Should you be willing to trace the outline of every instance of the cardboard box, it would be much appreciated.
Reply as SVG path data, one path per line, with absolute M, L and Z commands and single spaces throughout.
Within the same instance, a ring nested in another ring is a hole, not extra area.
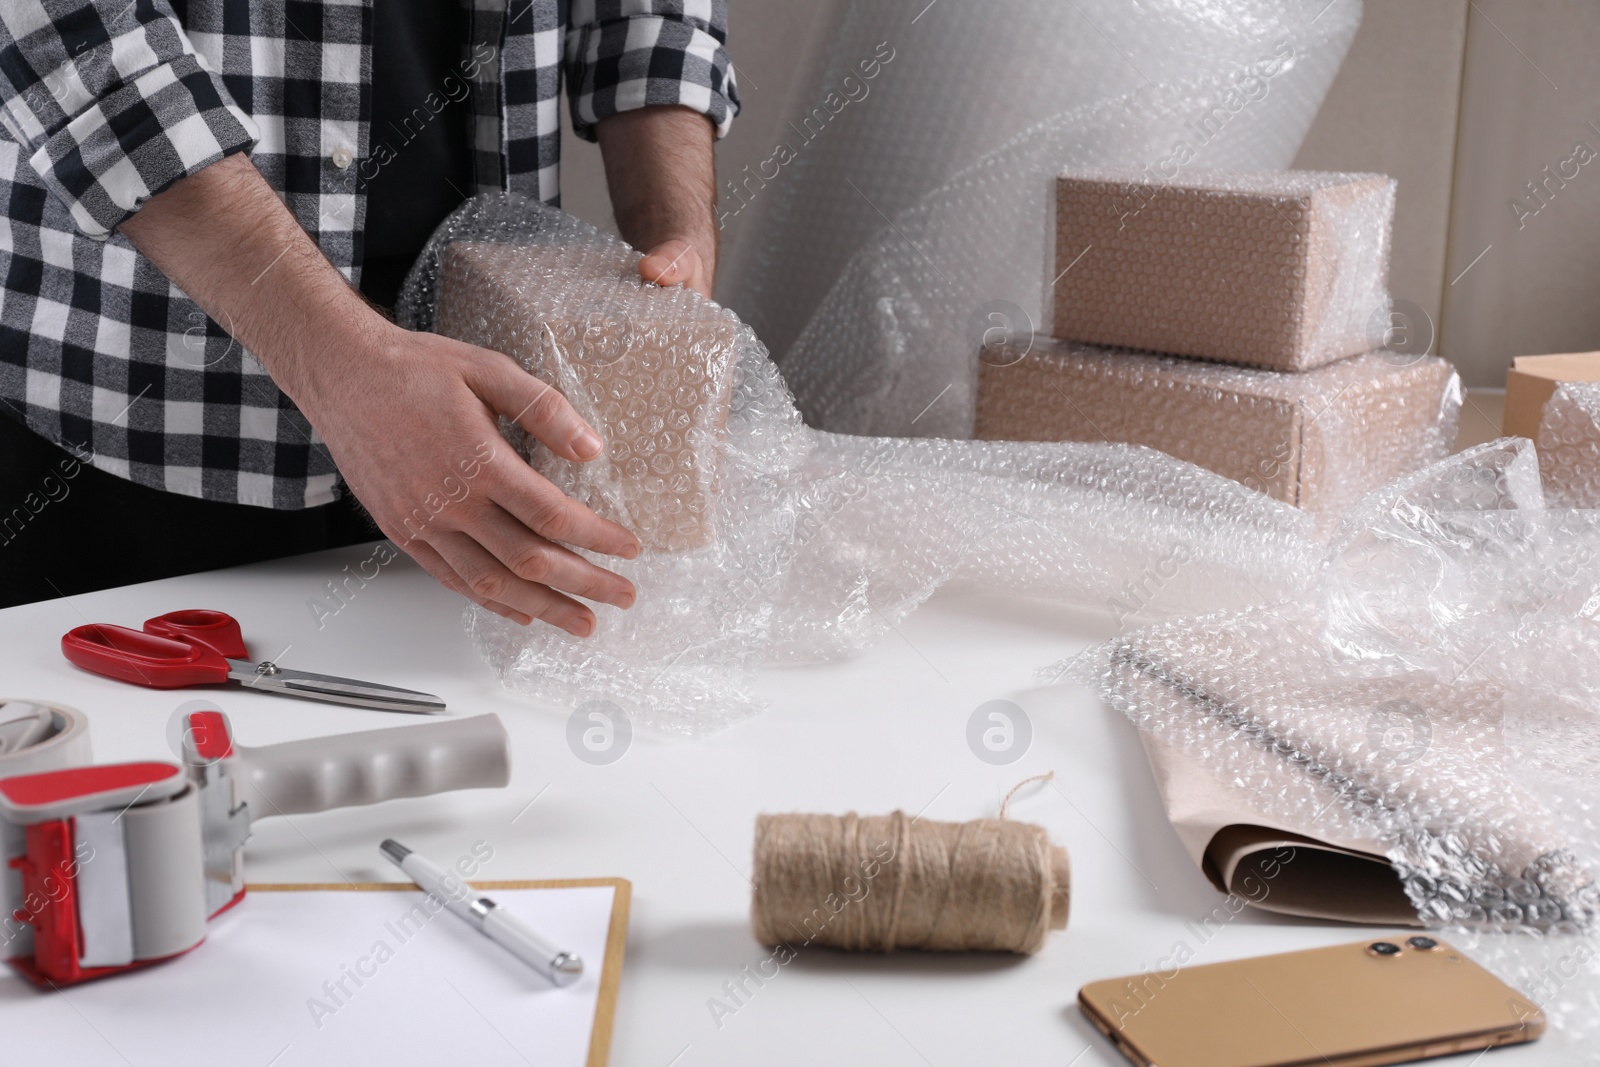
M 1373 351 L 1311 371 L 1291 374 L 1038 339 L 1029 345 L 985 349 L 980 360 L 976 437 L 989 440 L 1104 441 L 1147 445 L 1309 510 L 1336 512 L 1366 492 L 1449 453 L 1461 396 L 1454 371 L 1446 360 Z
M 1567 381 L 1600 382 L 1600 352 L 1516 356 L 1506 377 L 1506 394 L 1501 428 L 1505 435 L 1523 437 L 1537 441 L 1545 406 L 1558 385 Z
M 1516 356 L 1508 372 L 1502 426 L 1505 435 L 1533 439 L 1538 455 L 1546 503 L 1552 507 L 1600 508 L 1600 352 Z
M 1314 172 L 1184 172 L 1172 183 L 1149 184 L 1138 173 L 1064 172 L 1056 181 L 1054 281 L 1045 301 L 1053 310 L 1052 333 L 1058 338 L 1286 370 L 1303 370 L 1382 347 L 1389 324 L 1387 278 L 1395 183 L 1383 175 Z
M 713 540 L 718 443 L 726 430 L 739 325 L 732 314 L 684 292 L 642 287 L 636 275 L 619 274 L 613 255 L 587 247 L 457 242 L 442 250 L 436 332 L 509 355 L 530 372 L 561 389 L 608 444 L 603 457 L 582 466 L 559 459 L 514 427 L 506 435 L 538 470 L 595 511 L 632 529 L 646 547 L 678 551 L 705 546 Z

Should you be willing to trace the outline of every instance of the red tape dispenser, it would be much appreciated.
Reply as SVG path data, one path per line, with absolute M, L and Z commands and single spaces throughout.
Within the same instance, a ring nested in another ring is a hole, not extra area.
M 0 900 L 11 905 L 3 923 L 9 964 L 40 986 L 63 986 L 160 962 L 193 949 L 204 939 L 207 922 L 244 897 L 243 848 L 254 819 L 360 805 L 457 789 L 505 786 L 510 775 L 508 738 L 498 716 L 487 715 L 250 748 L 235 745 L 226 715 L 211 708 L 184 716 L 183 767 L 161 761 L 67 768 L 0 779 Z
M 153 762 L 72 768 L 0 780 L 0 815 L 5 821 L 7 865 L 20 876 L 20 906 L 7 918 L 7 933 L 15 943 L 22 923 L 32 928 L 32 956 L 14 956 L 9 962 L 37 984 L 69 984 L 168 958 L 191 949 L 203 939 L 206 919 L 204 885 L 196 878 L 173 877 L 177 869 L 198 869 L 202 854 L 196 796 L 179 766 Z M 137 924 L 133 901 L 140 903 Z

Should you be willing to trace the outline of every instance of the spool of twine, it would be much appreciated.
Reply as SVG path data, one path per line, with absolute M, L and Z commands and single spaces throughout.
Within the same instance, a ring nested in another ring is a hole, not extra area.
M 769 946 L 818 944 L 845 950 L 885 952 L 902 950 L 1038 952 L 1051 929 L 1065 929 L 1069 907 L 1070 867 L 1066 849 L 1051 844 L 1042 826 L 1005 820 L 1002 806 L 1001 818 L 949 823 L 910 818 L 901 810 L 885 816 L 809 814 L 763 815 L 757 819 L 751 924 L 758 940 Z

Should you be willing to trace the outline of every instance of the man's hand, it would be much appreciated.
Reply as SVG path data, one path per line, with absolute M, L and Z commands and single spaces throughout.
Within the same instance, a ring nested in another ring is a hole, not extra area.
M 714 127 L 704 115 L 683 107 L 655 106 L 612 114 L 596 124 L 617 224 L 624 239 L 646 253 L 638 268 L 645 281 L 665 286 L 685 284 L 709 298 L 713 291 L 719 234 L 715 214 Z
M 503 355 L 432 334 L 408 332 L 383 322 L 371 337 L 341 355 L 325 349 L 307 370 L 302 410 L 323 435 L 347 483 L 385 533 L 443 584 L 520 623 L 538 618 L 582 637 L 594 632 L 594 612 L 564 593 L 628 608 L 636 594 L 631 582 L 582 558 L 565 544 L 632 559 L 640 549 L 635 535 L 569 499 L 530 468 L 499 435 L 495 415 L 509 417 L 563 458 L 584 462 L 601 454 L 602 441 L 554 388 L 528 374 Z
M 683 284 L 707 297 L 711 297 L 714 284 L 714 268 L 703 260 L 692 244 L 685 240 L 675 238 L 649 249 L 639 264 L 640 274 L 646 282 L 665 287 Z
M 244 155 L 233 155 L 179 182 L 150 200 L 120 228 L 130 241 L 256 357 L 323 436 L 345 480 L 385 533 L 441 582 L 487 608 L 524 624 L 537 617 L 582 637 L 594 632 L 595 615 L 577 596 L 628 608 L 637 594 L 629 581 L 582 558 L 566 545 L 630 559 L 640 551 L 635 535 L 567 498 L 514 454 L 497 432 L 496 415 L 512 418 L 555 453 L 579 462 L 599 455 L 601 442 L 557 390 L 524 373 L 509 357 L 437 336 L 400 330 L 369 307 L 325 257 Z

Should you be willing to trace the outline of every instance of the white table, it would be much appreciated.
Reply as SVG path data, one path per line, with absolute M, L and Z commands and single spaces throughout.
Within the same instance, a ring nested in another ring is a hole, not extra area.
M 256 882 L 394 880 L 375 845 L 390 834 L 439 857 L 457 857 L 481 838 L 494 847 L 486 879 L 625 875 L 634 886 L 633 916 L 612 1061 L 620 1067 L 696 1067 L 703 1064 L 1123 1064 L 1121 1057 L 1078 1015 L 1074 994 L 1088 980 L 1152 968 L 1182 938 L 1203 962 L 1342 942 L 1377 931 L 1243 911 L 1204 945 L 1190 928 L 1222 901 L 1194 867 L 1165 819 L 1134 729 L 1082 689 L 1036 687 L 1035 670 L 1112 633 L 1110 617 L 1030 602 L 955 593 L 937 595 L 870 653 L 850 663 L 766 671 L 760 684 L 771 710 L 720 734 L 694 742 L 640 734 L 622 759 L 606 767 L 582 763 L 566 746 L 567 709 L 531 705 L 503 694 L 460 628 L 460 603 L 403 558 L 389 564 L 320 630 L 307 601 L 371 552 L 358 547 L 0 611 L 5 695 L 65 702 L 89 713 L 98 760 L 170 759 L 163 732 L 172 710 L 195 693 L 146 690 L 80 672 L 62 659 L 56 642 L 64 631 L 87 620 L 130 624 L 178 607 L 219 608 L 238 616 L 254 653 L 296 666 L 436 692 L 460 713 L 499 712 L 514 739 L 512 786 L 259 823 L 247 850 L 249 879 Z M 750 851 L 755 814 L 782 811 L 885 813 L 898 807 L 948 821 L 993 815 L 1001 793 L 1019 779 L 1053 769 L 1060 786 L 1027 794 L 1013 805 L 1014 817 L 1041 823 L 1073 856 L 1072 920 L 1037 957 L 899 955 L 867 958 L 811 949 L 783 969 L 718 1028 L 707 1005 L 740 970 L 767 957 L 748 929 Z M 246 745 L 397 724 L 398 716 L 231 690 L 214 692 Z M 1035 737 L 1020 761 L 1000 768 L 978 760 L 966 745 L 966 722 L 977 705 L 998 697 L 1018 701 L 1030 715 Z M 1576 1060 L 1547 1043 L 1494 1052 L 1497 1067 Z M 0 997 L 0 1032 L 29 1023 L 17 997 Z

